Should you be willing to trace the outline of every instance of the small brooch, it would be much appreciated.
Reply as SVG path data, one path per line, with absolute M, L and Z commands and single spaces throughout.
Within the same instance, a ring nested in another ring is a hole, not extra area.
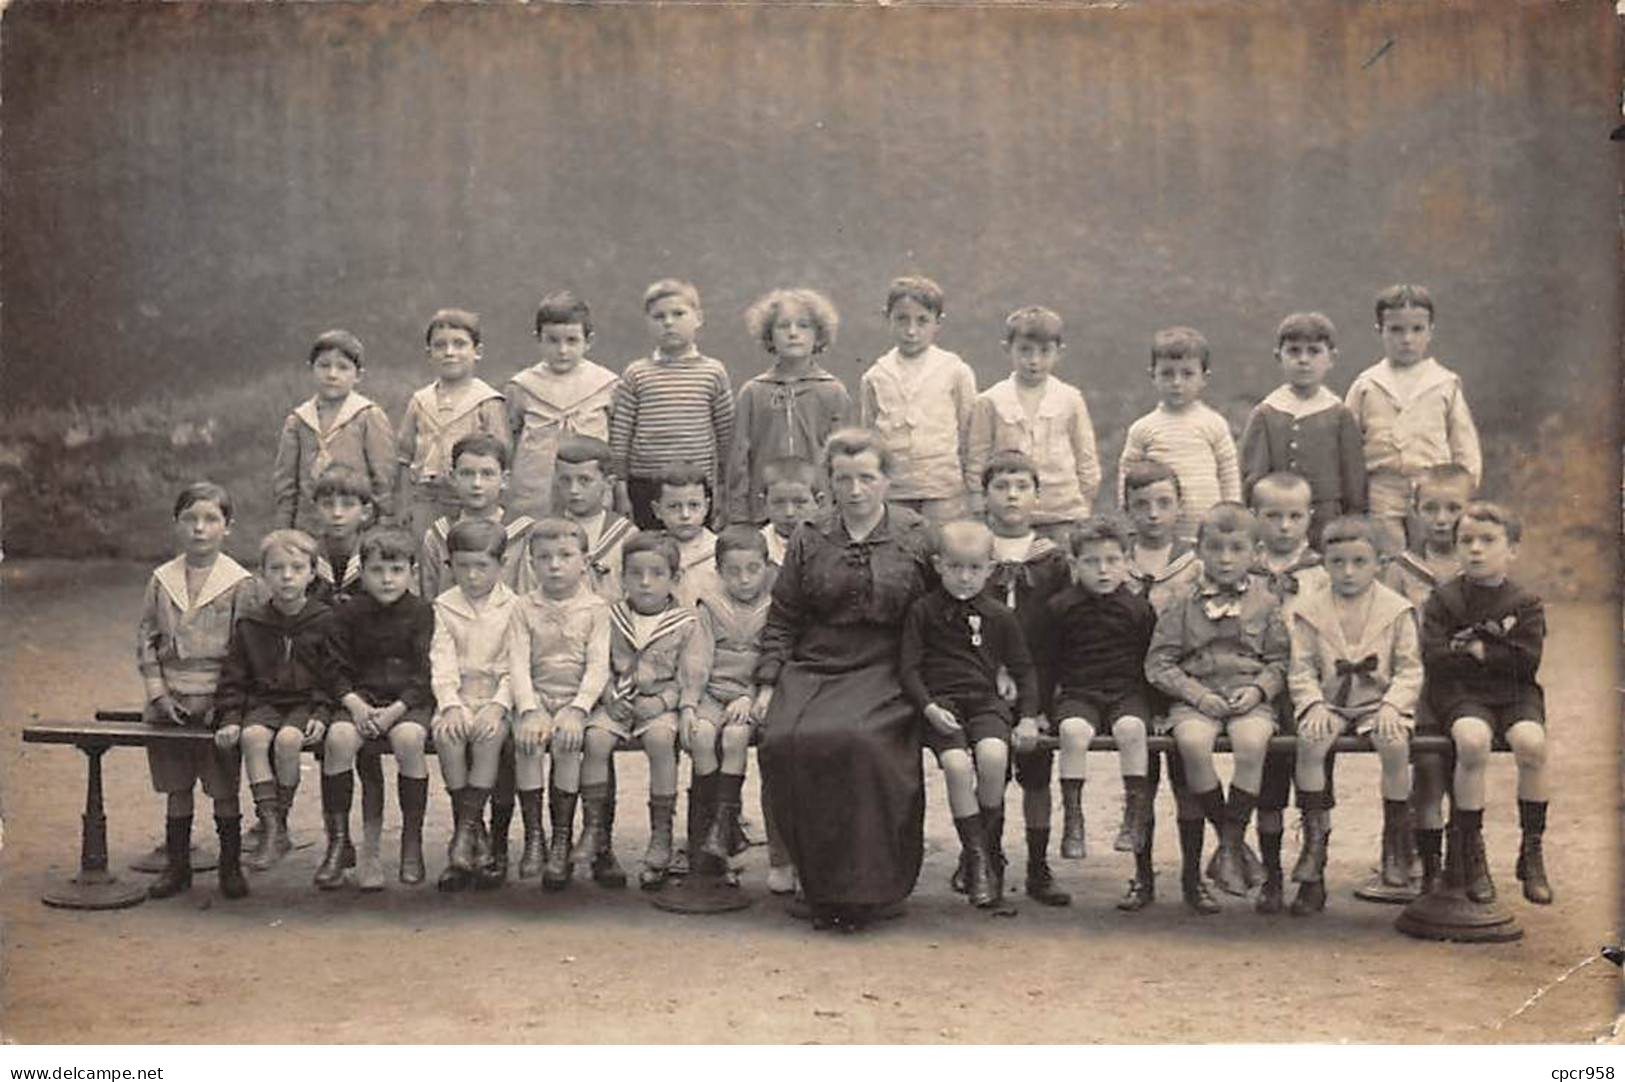
M 968 615 L 967 620 L 971 633 L 970 642 L 973 647 L 979 647 L 983 645 L 983 639 L 981 634 L 982 618 L 979 614 L 972 613 Z

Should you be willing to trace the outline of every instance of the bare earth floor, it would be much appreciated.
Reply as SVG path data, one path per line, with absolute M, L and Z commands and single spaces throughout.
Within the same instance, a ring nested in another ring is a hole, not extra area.
M 1613 685 L 1617 618 L 1611 606 L 1553 606 L 1545 672 L 1554 741 L 1549 863 L 1559 903 L 1544 910 L 1522 902 L 1511 869 L 1517 845 L 1512 761 L 1500 755 L 1493 766 L 1488 841 L 1496 880 L 1527 933 L 1522 943 L 1479 947 L 1415 942 L 1392 931 L 1394 911 L 1350 898 L 1373 862 L 1379 817 L 1374 756 L 1347 756 L 1340 765 L 1328 911 L 1318 919 L 1261 918 L 1235 899 L 1215 918 L 1189 916 L 1177 901 L 1177 854 L 1170 806 L 1159 807 L 1159 902 L 1139 915 L 1114 911 L 1130 862 L 1110 849 L 1121 794 L 1112 757 L 1091 763 L 1089 859 L 1054 863 L 1075 905 L 1048 911 L 1019 898 L 1013 918 L 975 913 L 945 887 L 957 850 L 935 767 L 929 767 L 928 863 L 904 918 L 857 936 L 812 932 L 764 891 L 764 850 L 747 854 L 746 888 L 757 903 L 744 913 L 703 919 L 657 912 L 637 890 L 609 894 L 587 883 L 548 897 L 528 884 L 489 894 L 449 896 L 393 883 L 383 895 L 317 894 L 309 882 L 321 850 L 308 847 L 254 880 L 251 898 L 228 903 L 215 896 L 212 874 L 201 875 L 189 896 L 110 913 L 56 912 L 37 901 L 43 887 L 76 867 L 84 762 L 71 748 L 21 744 L 20 727 L 36 717 L 85 717 L 97 706 L 130 705 L 139 698 L 131 641 L 146 569 L 128 564 L 6 563 L 0 648 L 0 758 L 6 826 L 3 879 L 4 1038 L 21 1042 L 691 1042 L 1222 1042 L 1226 1041 L 1489 1042 L 1590 1041 L 1607 1034 L 1618 1007 L 1619 970 L 1589 964 L 1518 1017 L 1504 1023 L 1535 991 L 1619 936 L 1618 725 Z M 110 845 L 118 869 L 158 841 L 163 813 L 139 750 L 116 749 L 106 757 Z M 635 756 L 624 756 L 619 854 L 630 866 L 643 848 L 643 769 Z M 431 876 L 439 871 L 450 817 L 436 779 L 430 821 Z M 310 761 L 294 824 L 312 838 L 321 827 Z M 1019 797 L 1012 791 L 1007 838 L 1013 880 L 1020 877 Z M 385 849 L 393 875 L 396 807 L 391 783 Z M 206 813 L 198 833 L 213 841 Z

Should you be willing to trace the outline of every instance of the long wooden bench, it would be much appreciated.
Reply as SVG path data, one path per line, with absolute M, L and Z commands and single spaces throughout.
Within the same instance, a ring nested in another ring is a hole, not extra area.
M 62 909 L 111 909 L 132 906 L 145 900 L 145 884 L 121 881 L 109 872 L 101 758 L 112 747 L 145 747 L 213 741 L 211 731 L 147 723 L 137 711 L 99 710 L 92 721 L 48 720 L 25 726 L 21 735 L 25 743 L 72 745 L 87 756 L 87 785 L 82 827 L 79 874 L 42 894 L 43 903 Z M 1411 754 L 1451 754 L 1451 740 L 1443 735 L 1419 735 L 1412 739 Z M 1374 750 L 1368 737 L 1342 735 L 1334 744 L 1336 753 L 1368 753 Z M 1173 749 L 1173 739 L 1155 734 L 1147 739 L 1151 753 L 1163 753 Z M 1271 751 L 1287 751 L 1296 747 L 1296 737 L 1278 734 L 1270 739 Z M 1090 744 L 1090 751 L 1116 751 L 1116 741 L 1110 736 L 1096 736 Z M 386 755 L 390 749 L 386 739 L 376 738 L 366 741 L 366 750 Z M 1228 739 L 1220 735 L 1214 749 L 1222 754 L 1230 751 Z M 1053 736 L 1042 738 L 1042 746 L 1055 747 Z

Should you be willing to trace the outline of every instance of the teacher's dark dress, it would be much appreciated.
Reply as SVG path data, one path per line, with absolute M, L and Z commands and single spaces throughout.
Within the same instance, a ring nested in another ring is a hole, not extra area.
M 923 519 L 904 508 L 891 507 L 867 539 L 853 543 L 839 514 L 818 526 L 803 526 L 793 535 L 774 589 L 756 674 L 758 682 L 775 686 L 758 753 L 775 821 L 782 827 L 808 903 L 827 906 L 873 906 L 898 902 L 911 893 L 921 865 L 925 806 L 921 748 L 921 721 L 899 685 L 898 660 L 902 620 L 909 603 L 928 589 L 930 536 Z

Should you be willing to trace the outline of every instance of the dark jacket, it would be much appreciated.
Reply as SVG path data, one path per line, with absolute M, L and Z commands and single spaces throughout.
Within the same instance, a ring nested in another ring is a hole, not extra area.
M 1529 690 L 1540 691 L 1536 678 L 1541 661 L 1545 631 L 1544 609 L 1538 597 L 1509 580 L 1496 587 L 1474 584 L 1461 574 L 1437 586 L 1424 608 L 1421 645 L 1430 701 L 1447 721 L 1451 704 L 1467 700 L 1493 705 L 1513 703 Z M 1485 657 L 1481 662 L 1466 652 L 1473 640 L 1484 642 Z
M 251 608 L 237 619 L 231 637 L 217 692 L 216 715 L 219 726 L 240 724 L 245 713 L 264 704 L 282 710 L 308 703 L 311 717 L 326 721 L 331 712 L 331 697 L 327 686 L 330 667 L 328 640 L 332 610 L 320 600 L 308 599 L 299 613 L 288 617 L 269 602 Z
M 330 642 L 332 696 L 336 704 L 353 691 L 373 705 L 385 706 L 398 699 L 409 709 L 433 706 L 430 678 L 429 652 L 434 630 L 434 605 L 409 592 L 387 607 L 363 592 L 339 608 L 332 616 Z

